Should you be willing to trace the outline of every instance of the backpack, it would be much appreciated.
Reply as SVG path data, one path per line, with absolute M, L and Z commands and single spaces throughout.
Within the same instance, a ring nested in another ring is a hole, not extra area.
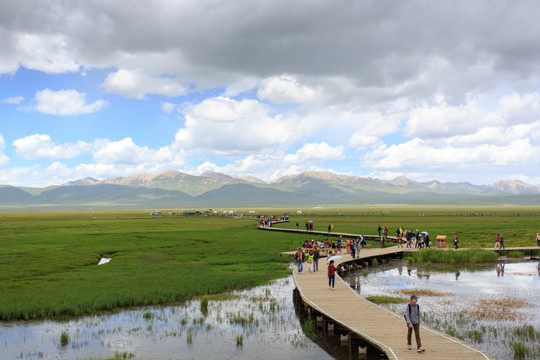
M 411 304 L 409 302 L 408 306 L 408 310 L 409 318 L 410 320 L 411 308 Z M 420 314 L 420 309 L 419 304 L 415 305 L 418 307 L 418 314 Z M 406 315 L 404 314 L 405 321 L 407 321 Z
M 306 255 L 303 251 L 301 257 L 302 262 L 306 262 L 307 258 L 306 259 Z

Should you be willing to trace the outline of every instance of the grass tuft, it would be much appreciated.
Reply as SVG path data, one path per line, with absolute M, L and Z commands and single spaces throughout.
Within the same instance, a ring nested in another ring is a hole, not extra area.
M 449 250 L 447 251 L 431 249 L 423 249 L 423 250 L 411 253 L 407 253 L 403 258 L 407 260 L 412 264 L 418 263 L 419 264 L 441 263 L 450 264 L 462 264 L 466 263 L 471 264 L 491 262 L 497 261 L 498 255 L 492 251 L 474 249 L 459 251 L 453 251 Z
M 62 330 L 60 338 L 60 343 L 62 347 L 66 347 L 68 344 L 70 340 L 68 332 Z
M 390 304 L 407 303 L 410 301 L 409 300 L 405 298 L 400 297 L 384 296 L 367 296 L 366 299 L 376 304 Z
M 244 338 L 243 335 L 237 335 L 236 338 L 236 346 L 237 348 L 242 347 L 243 347 L 243 342 Z

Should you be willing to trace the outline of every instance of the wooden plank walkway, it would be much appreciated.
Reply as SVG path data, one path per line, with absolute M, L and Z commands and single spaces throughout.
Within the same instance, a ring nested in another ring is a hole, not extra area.
M 297 269 L 293 270 L 293 278 L 298 291 L 305 303 L 320 313 L 344 326 L 384 351 L 389 359 L 402 360 L 423 358 L 432 360 L 445 359 L 478 359 L 485 360 L 491 358 L 476 347 L 463 341 L 423 325 L 420 330 L 422 345 L 427 351 L 419 355 L 415 350 L 416 346 L 413 334 L 412 341 L 413 350 L 407 350 L 406 338 L 407 330 L 403 316 L 383 308 L 364 299 L 337 275 L 334 290 L 329 289 L 326 268 L 326 262 L 324 258 L 319 261 L 319 272 L 309 273 L 306 265 L 302 274 L 298 274 Z M 361 249 L 360 258 L 388 255 L 405 250 L 396 246 L 383 249 Z M 352 261 L 351 255 L 344 255 L 336 262 L 337 265 Z
M 318 235 L 330 237 L 338 237 L 343 236 L 344 239 L 349 238 L 357 238 L 361 235 L 357 234 L 331 231 L 333 232 L 323 231 L 318 231 L 314 230 L 310 231 L 299 229 L 280 228 L 278 227 L 258 226 L 257 228 L 260 230 L 264 230 L 273 231 L 293 233 L 305 235 Z M 377 235 L 361 234 L 363 236 L 368 240 L 380 240 L 380 237 Z M 387 236 L 387 241 L 391 241 L 396 242 L 398 237 L 394 236 Z

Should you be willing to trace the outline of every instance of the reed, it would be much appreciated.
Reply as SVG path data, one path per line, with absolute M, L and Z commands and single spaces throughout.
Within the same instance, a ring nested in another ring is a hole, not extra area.
M 476 249 L 472 249 L 460 251 L 447 251 L 431 249 L 424 249 L 413 253 L 407 253 L 404 257 L 410 264 L 429 264 L 434 263 L 457 264 L 471 264 L 492 262 L 497 261 L 498 256 L 495 252 Z
M 367 296 L 366 299 L 376 304 L 381 304 L 402 303 L 408 303 L 409 299 L 400 297 L 384 296 Z
M 524 359 L 527 357 L 529 353 L 529 349 L 527 347 L 524 343 L 520 341 L 510 343 L 514 352 L 514 359 Z
M 70 340 L 70 338 L 68 332 L 64 331 L 61 332 L 60 341 L 61 347 L 66 347 L 68 344 Z
M 0 212 L 2 239 L 0 245 L 0 321 L 46 318 L 68 319 L 78 316 L 112 311 L 124 307 L 182 303 L 201 296 L 217 296 L 222 293 L 264 284 L 273 279 L 289 275 L 289 257 L 279 257 L 278 252 L 294 249 L 306 239 L 325 237 L 307 236 L 256 230 L 256 219 L 232 219 L 227 217 L 187 218 L 179 216 L 151 217 L 148 210 L 134 211 L 113 210 L 109 211 L 90 211 Z M 294 228 L 297 220 L 300 224 L 312 218 L 316 225 L 333 223 L 339 231 L 362 234 L 374 234 L 379 223 L 392 231 L 398 226 L 429 231 L 433 239 L 438 234 L 460 233 L 463 247 L 492 247 L 493 233 L 504 232 L 506 246 L 532 245 L 540 215 L 539 208 L 486 207 L 482 208 L 454 207 L 384 207 L 344 208 L 329 208 L 307 215 L 292 217 L 291 222 L 279 226 Z M 259 213 L 279 215 L 284 212 L 296 212 L 291 209 L 255 209 Z M 464 259 L 454 259 L 453 262 L 487 261 L 470 256 Z M 96 266 L 102 256 L 113 258 L 109 264 Z M 463 252 L 442 251 L 448 256 L 457 256 Z M 439 261 L 420 258 L 418 262 Z M 302 209 L 306 215 L 314 209 Z M 515 213 L 532 215 L 516 217 Z M 379 242 L 370 242 L 374 247 Z
M 205 317 L 208 313 L 208 297 L 204 296 L 201 298 L 200 305 L 200 310 L 201 312 Z
M 244 338 L 242 334 L 236 336 L 236 346 L 237 348 L 242 347 L 243 347 L 243 342 Z

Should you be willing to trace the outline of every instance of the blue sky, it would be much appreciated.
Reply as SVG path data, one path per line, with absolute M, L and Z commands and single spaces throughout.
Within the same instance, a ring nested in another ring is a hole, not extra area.
M 540 184 L 540 59 L 538 50 L 540 4 L 534 1 L 445 1 L 426 3 L 422 1 L 251 1 L 144 1 L 24 2 L 7 0 L 0 3 L 0 124 L 0 184 L 42 187 L 88 177 L 99 179 L 143 173 L 157 174 L 170 168 L 197 175 L 210 170 L 238 176 L 255 176 L 270 183 L 282 176 L 313 170 L 386 179 L 402 175 L 418 181 L 433 180 L 487 184 L 504 179 L 517 179 L 533 185 Z

